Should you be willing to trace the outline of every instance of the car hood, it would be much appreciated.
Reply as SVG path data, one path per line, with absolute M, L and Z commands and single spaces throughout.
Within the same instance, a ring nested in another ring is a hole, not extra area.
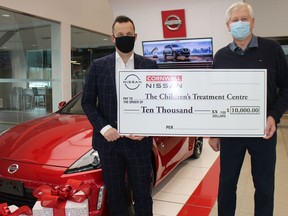
M 47 165 L 68 167 L 84 154 L 91 149 L 92 131 L 92 127 L 85 115 L 68 115 L 55 113 L 44 117 L 31 120 L 17 125 L 9 130 L 0 137 L 0 159 L 5 159 L 14 161 L 18 161 L 30 163 L 44 164 Z

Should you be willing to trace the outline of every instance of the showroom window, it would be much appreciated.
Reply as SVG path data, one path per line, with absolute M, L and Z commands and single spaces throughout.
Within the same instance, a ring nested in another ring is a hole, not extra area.
M 52 67 L 51 44 L 52 39 L 51 29 L 58 29 L 61 24 L 44 19 L 15 12 L 0 8 L 0 131 L 15 124 L 34 118 L 45 115 L 52 112 L 52 89 L 53 87 L 52 70 L 57 70 Z
M 41 117 L 53 112 L 53 107 L 57 107 L 57 105 L 51 103 L 56 96 L 53 97 L 52 92 L 57 92 L 61 91 L 61 76 L 58 74 L 61 73 L 60 44 L 59 36 L 60 34 L 60 23 L 29 15 L 8 10 L 0 7 L 0 132 L 14 125 L 33 118 Z M 86 74 L 93 59 L 99 58 L 115 51 L 114 46 L 109 35 L 104 34 L 72 26 L 71 31 L 71 85 L 72 97 L 82 90 Z M 55 103 L 59 102 L 57 98 Z
M 82 91 L 85 80 L 86 74 L 93 59 L 99 58 L 115 51 L 114 46 L 109 35 L 102 34 L 100 33 L 87 30 L 77 27 L 71 27 L 71 87 L 71 95 L 74 96 L 81 91 Z

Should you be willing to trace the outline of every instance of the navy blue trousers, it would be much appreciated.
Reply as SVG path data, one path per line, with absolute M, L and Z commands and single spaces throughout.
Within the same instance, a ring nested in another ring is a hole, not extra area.
M 104 183 L 106 187 L 107 194 L 108 210 L 110 216 L 128 216 L 125 194 L 125 177 L 128 173 L 128 178 L 132 187 L 135 204 L 135 212 L 136 216 L 153 216 L 152 207 L 151 184 L 152 179 L 151 174 L 151 162 L 152 138 L 146 138 L 141 141 L 135 141 L 125 138 L 121 138 L 115 142 L 109 142 L 103 144 L 107 146 L 104 146 L 97 148 L 99 155 L 102 167 Z M 111 146 L 107 148 L 110 144 Z
M 276 150 L 277 136 L 276 133 L 272 138 L 267 140 L 262 138 L 221 138 L 220 151 L 220 176 L 218 196 L 218 216 L 234 216 L 236 207 L 236 193 L 238 180 L 246 151 L 251 155 L 251 174 L 252 174 L 255 191 L 254 198 L 255 211 L 254 216 L 273 216 L 274 200 L 274 186 L 275 176 Z

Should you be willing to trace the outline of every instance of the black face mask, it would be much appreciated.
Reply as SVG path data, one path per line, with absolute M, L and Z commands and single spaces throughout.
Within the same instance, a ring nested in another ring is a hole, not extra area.
M 115 37 L 116 42 L 115 43 L 116 46 L 118 50 L 119 50 L 124 53 L 128 53 L 132 51 L 134 47 L 135 40 L 135 36 L 122 36 L 120 37 Z

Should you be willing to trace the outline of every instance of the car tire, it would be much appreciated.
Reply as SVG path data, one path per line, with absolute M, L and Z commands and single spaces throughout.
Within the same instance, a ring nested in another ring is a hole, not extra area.
M 163 60 L 165 62 L 167 62 L 167 55 L 165 54 L 162 56 L 164 57 Z
M 175 52 L 172 53 L 173 59 L 173 61 L 177 61 L 177 53 Z
M 191 157 L 196 159 L 199 158 L 202 152 L 203 146 L 203 137 L 197 137 L 195 141 L 195 143 L 192 156 Z

